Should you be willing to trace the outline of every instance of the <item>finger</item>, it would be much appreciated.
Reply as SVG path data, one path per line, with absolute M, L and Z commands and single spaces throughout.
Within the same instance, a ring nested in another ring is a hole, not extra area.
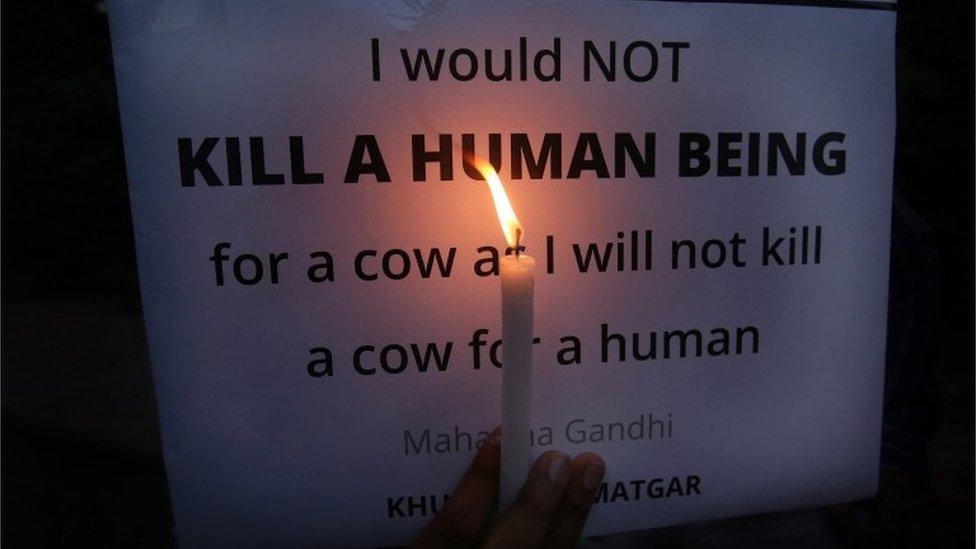
M 426 525 L 412 547 L 418 548 L 464 547 L 472 546 L 477 542 L 486 523 L 497 505 L 500 468 L 500 429 L 496 428 L 478 451 L 472 463 L 455 488 L 452 494 L 438 514 Z
M 551 522 L 549 530 L 543 543 L 543 547 L 560 548 L 574 546 L 579 538 L 595 499 L 596 494 L 605 473 L 606 467 L 601 457 L 591 453 L 585 453 L 576 457 L 572 463 L 573 474 L 565 494 Z
M 559 452 L 546 452 L 536 461 L 531 470 L 525 485 L 515 500 L 500 518 L 486 540 L 485 547 L 492 548 L 537 547 L 543 540 L 572 475 L 572 466 L 569 457 Z

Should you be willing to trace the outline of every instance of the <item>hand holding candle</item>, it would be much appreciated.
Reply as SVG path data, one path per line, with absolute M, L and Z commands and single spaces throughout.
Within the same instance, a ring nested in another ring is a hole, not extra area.
M 500 273 L 502 293 L 502 391 L 501 464 L 499 509 L 506 509 L 518 493 L 532 464 L 530 441 L 531 409 L 532 399 L 534 259 L 522 253 L 521 239 L 523 231 L 495 170 L 486 162 L 478 167 L 489 186 L 508 247 L 506 254 L 500 261 Z

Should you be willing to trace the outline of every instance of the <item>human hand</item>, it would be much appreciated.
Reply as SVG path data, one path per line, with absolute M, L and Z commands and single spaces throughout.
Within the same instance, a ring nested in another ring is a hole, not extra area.
M 514 503 L 492 522 L 498 503 L 500 460 L 499 428 L 495 430 L 475 456 L 472 463 L 441 510 L 424 528 L 412 547 L 420 549 L 448 547 L 469 547 L 477 545 L 484 548 L 541 547 L 572 547 L 579 538 L 605 472 L 605 464 L 599 456 L 585 452 L 572 459 L 563 453 L 551 451 L 541 455 L 531 468 L 525 484 Z

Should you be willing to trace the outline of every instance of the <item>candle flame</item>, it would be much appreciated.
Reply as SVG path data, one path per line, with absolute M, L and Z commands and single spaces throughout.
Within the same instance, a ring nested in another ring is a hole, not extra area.
M 515 214 L 500 178 L 491 164 L 487 162 L 479 161 L 476 166 L 488 184 L 494 203 L 502 231 L 509 247 L 514 248 L 519 245 L 519 241 L 524 232 L 520 223 Z

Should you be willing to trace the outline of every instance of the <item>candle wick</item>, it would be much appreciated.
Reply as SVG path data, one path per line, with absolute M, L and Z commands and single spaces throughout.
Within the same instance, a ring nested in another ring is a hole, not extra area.
M 506 256 L 514 254 L 517 260 L 521 252 L 525 250 L 525 247 L 520 245 L 521 233 L 522 235 L 521 229 L 515 228 L 516 234 L 515 232 L 516 239 L 515 246 L 506 247 L 505 252 Z

